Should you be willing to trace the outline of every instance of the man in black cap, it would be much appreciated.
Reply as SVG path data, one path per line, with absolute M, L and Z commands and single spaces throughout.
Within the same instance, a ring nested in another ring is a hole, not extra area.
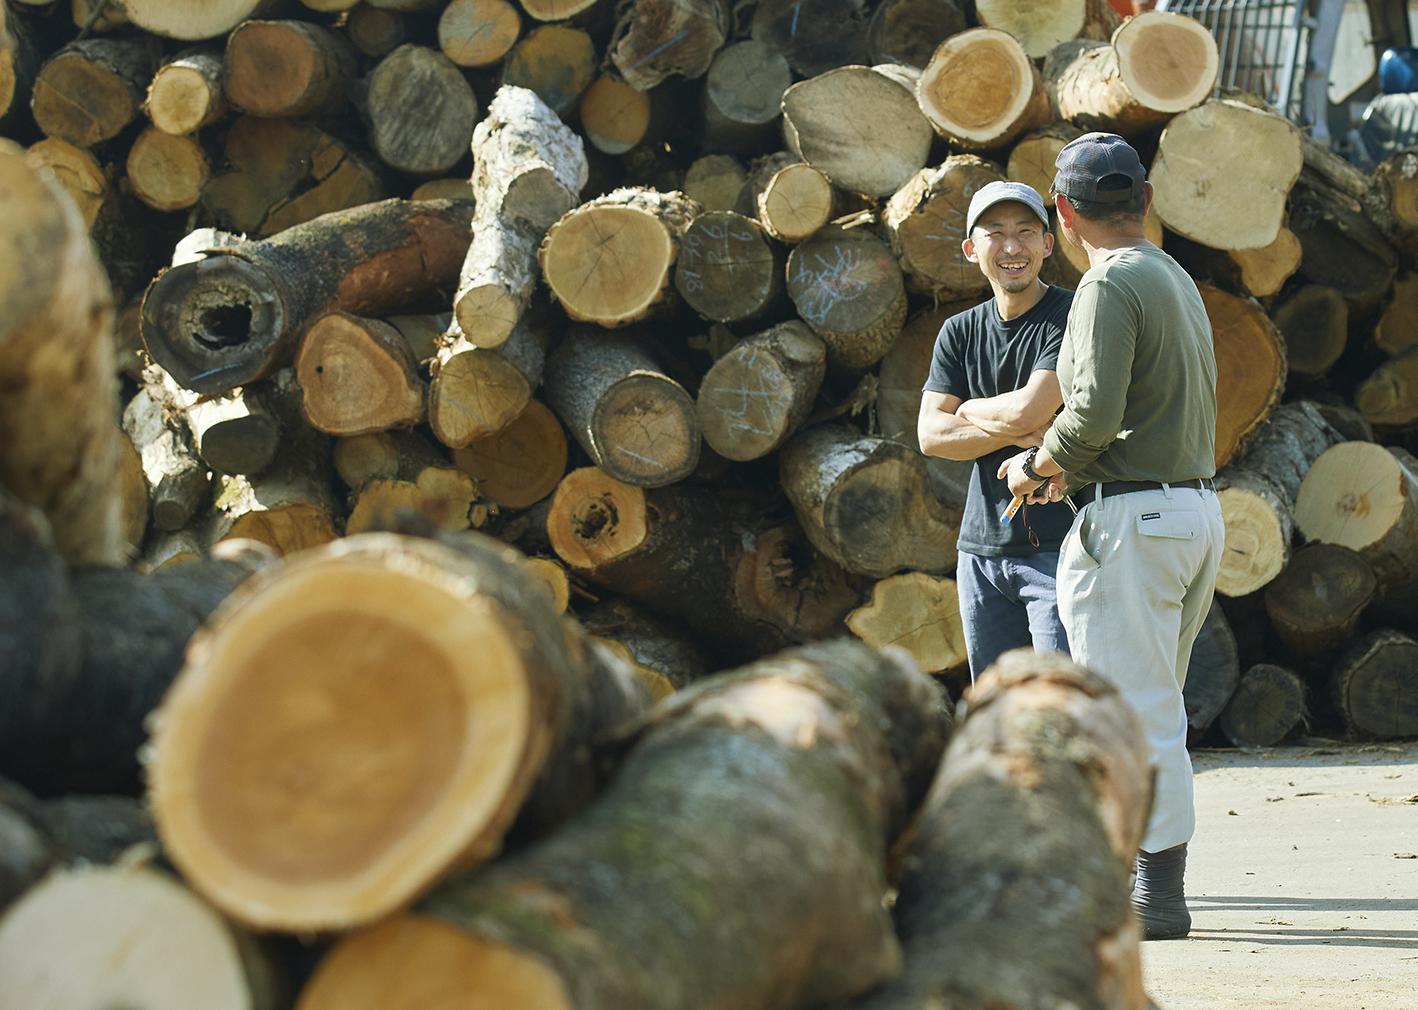
M 1183 890 L 1186 850 L 1195 822 L 1182 690 L 1192 647 L 1212 599 L 1224 538 L 1221 510 L 1213 487 L 1217 373 L 1209 319 L 1194 282 L 1175 261 L 1145 238 L 1142 223 L 1153 196 L 1137 153 L 1121 136 L 1093 132 L 1068 143 L 1058 155 L 1053 191 L 1061 226 L 1088 253 L 1090 265 L 1076 292 L 1057 368 L 1065 404 L 1039 446 L 1006 460 L 997 471 L 1012 491 L 1040 497 L 1066 489 L 1080 510 L 1062 546 L 1058 573 L 1060 612 L 1075 659 L 1115 683 L 1141 717 L 1157 769 L 1153 807 L 1139 853 L 1133 899 L 1148 939 L 1184 937 L 1191 927 Z
M 964 255 L 979 266 L 995 297 L 945 321 L 937 337 L 918 419 L 918 438 L 923 453 L 948 459 L 975 460 L 958 541 L 957 591 L 971 675 L 973 680 L 1004 651 L 1018 647 L 1067 652 L 1067 641 L 1059 618 L 1054 585 L 1059 548 L 1072 516 L 1062 505 L 1030 509 L 1003 519 L 1012 497 L 994 475 L 1001 462 L 1023 446 L 1039 445 L 1045 426 L 1062 402 L 1055 370 L 1072 294 L 1039 281 L 1039 271 L 1054 245 L 1043 197 L 1024 183 L 999 181 L 987 184 L 974 194 L 967 212 Z

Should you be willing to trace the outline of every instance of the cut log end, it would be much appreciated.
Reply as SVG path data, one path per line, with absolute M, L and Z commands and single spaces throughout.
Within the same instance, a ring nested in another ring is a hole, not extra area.
M 1182 15 L 1158 11 L 1145 11 L 1129 19 L 1115 35 L 1112 42 L 1122 80 L 1138 103 L 1159 112 L 1178 113 L 1198 105 L 1210 95 L 1215 84 L 1219 63 L 1217 44 L 1209 30 L 1197 20 Z
M 784 242 L 798 242 L 809 237 L 828 223 L 834 211 L 834 194 L 830 182 L 820 171 L 806 164 L 796 164 L 785 167 L 774 174 L 758 200 L 759 219 L 770 234 Z
M 607 154 L 622 155 L 645 140 L 651 123 L 652 107 L 649 93 L 638 90 L 611 75 L 602 75 L 582 95 L 580 105 L 580 118 L 587 138 L 594 147 Z
M 502 430 L 520 414 L 530 399 L 532 388 L 525 374 L 512 363 L 494 351 L 473 348 L 443 360 L 429 390 L 428 417 L 435 434 L 445 445 L 458 448 Z
M 1293 527 L 1288 516 L 1273 498 L 1245 486 L 1223 488 L 1218 494 L 1225 522 L 1225 544 L 1216 581 L 1216 590 L 1228 596 L 1241 596 L 1261 589 L 1278 575 L 1289 559 L 1289 545 Z
M 551 410 L 539 401 L 530 401 L 519 416 L 499 432 L 454 450 L 453 457 L 457 466 L 475 478 L 483 495 L 505 508 L 519 509 L 531 506 L 553 492 L 564 473 L 568 456 L 566 439 L 560 424 Z
M 1392 453 L 1381 446 L 1365 442 L 1343 442 L 1325 451 L 1305 475 L 1296 503 L 1295 519 L 1306 540 L 1337 544 L 1359 551 L 1379 542 L 1400 521 L 1413 494 L 1411 487 L 1412 479 Z
M 316 319 L 304 336 L 295 363 L 297 380 L 304 393 L 302 405 L 307 420 L 318 430 L 337 435 L 357 435 L 390 428 L 412 426 L 423 417 L 425 390 L 415 371 L 415 363 L 403 337 L 388 323 L 336 313 Z
M 1041 125 L 1037 101 L 1043 93 L 1038 72 L 1019 43 L 1007 33 L 991 29 L 971 29 L 942 41 L 920 78 L 917 90 L 918 104 L 939 134 L 970 148 L 994 148 L 1010 141 L 1024 125 Z
M 1033 59 L 1042 59 L 1058 44 L 1079 37 L 1085 26 L 1087 7 L 1085 0 L 1066 0 L 1041 6 L 1012 0 L 978 0 L 976 12 L 979 23 L 984 26 L 1008 32 L 1019 40 L 1026 53 Z
M 210 162 L 201 144 L 189 136 L 175 135 L 153 127 L 146 130 L 134 141 L 127 158 L 126 171 L 133 194 L 146 205 L 161 212 L 171 212 L 194 206 L 199 200 L 211 173 Z
M 184 60 L 178 60 L 159 69 L 149 87 L 146 104 L 149 117 L 158 129 L 174 135 L 188 135 L 220 118 L 226 108 L 220 80 L 221 61 L 213 55 Z
M 939 673 L 957 669 L 968 661 L 956 585 L 953 579 L 910 572 L 879 581 L 873 588 L 869 602 L 848 614 L 844 622 L 855 635 L 874 647 L 896 645 L 909 652 L 923 672 Z
M 681 387 L 657 373 L 630 375 L 611 386 L 597 402 L 589 424 L 598 442 L 604 443 L 606 456 L 601 465 L 626 482 L 647 487 L 657 487 L 677 482 L 690 474 L 697 465 L 701 435 L 693 401 Z
M 516 7 L 504 0 L 452 0 L 441 14 L 438 26 L 439 46 L 443 53 L 457 65 L 465 67 L 484 67 L 497 63 L 512 48 L 521 33 L 521 19 Z
M 647 505 L 644 491 L 640 488 L 618 481 L 596 468 L 588 467 L 572 471 L 560 483 L 552 499 L 547 522 L 548 536 L 557 555 L 575 568 L 594 569 L 632 552 L 644 542 L 647 536 Z
M 530 679 L 503 612 L 492 600 L 473 598 L 436 568 L 406 558 L 396 566 L 347 557 L 290 568 L 206 634 L 163 708 L 150 774 L 152 802 L 165 849 L 193 883 L 232 916 L 260 927 L 298 930 L 336 928 L 367 922 L 402 906 L 459 858 L 504 803 L 503 791 L 519 770 L 529 743 Z M 291 813 L 278 833 L 266 827 L 287 803 Z M 460 620 L 429 623 L 426 615 L 453 611 Z M 395 681 L 384 675 L 395 666 L 403 672 Z
M 633 207 L 586 207 L 572 212 L 551 228 L 541 249 L 541 266 L 548 285 L 571 318 L 611 326 L 627 324 L 640 318 L 663 297 L 676 251 L 670 232 L 654 215 Z

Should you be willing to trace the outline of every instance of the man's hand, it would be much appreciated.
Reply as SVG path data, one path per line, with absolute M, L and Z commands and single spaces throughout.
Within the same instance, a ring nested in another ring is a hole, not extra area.
M 1022 452 L 1001 463 L 996 476 L 1006 480 L 1012 495 L 1023 495 L 1028 504 L 1045 504 L 1059 501 L 1063 497 L 1066 481 L 1062 473 L 1040 482 L 1025 474 L 1023 467 L 1027 452 Z

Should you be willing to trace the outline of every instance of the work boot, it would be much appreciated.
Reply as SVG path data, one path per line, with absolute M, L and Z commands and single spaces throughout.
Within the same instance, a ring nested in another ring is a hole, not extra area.
M 1191 919 L 1185 903 L 1183 883 L 1186 859 L 1186 842 L 1162 851 L 1153 853 L 1139 851 L 1136 862 L 1136 876 L 1132 897 L 1132 902 L 1143 928 L 1144 940 L 1184 938 L 1190 932 Z

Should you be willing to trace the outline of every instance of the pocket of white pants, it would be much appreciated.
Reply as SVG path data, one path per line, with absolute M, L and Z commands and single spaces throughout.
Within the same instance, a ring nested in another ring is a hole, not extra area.
M 1201 513 L 1195 510 L 1178 509 L 1146 511 L 1136 516 L 1136 526 L 1138 533 L 1148 536 L 1184 540 L 1194 539 L 1201 535 L 1203 524 Z
M 1087 542 L 1094 529 L 1095 520 L 1093 516 L 1085 514 L 1079 517 L 1064 542 L 1061 552 L 1061 563 L 1075 568 L 1086 569 L 1097 568 L 1101 562 L 1089 547 Z

